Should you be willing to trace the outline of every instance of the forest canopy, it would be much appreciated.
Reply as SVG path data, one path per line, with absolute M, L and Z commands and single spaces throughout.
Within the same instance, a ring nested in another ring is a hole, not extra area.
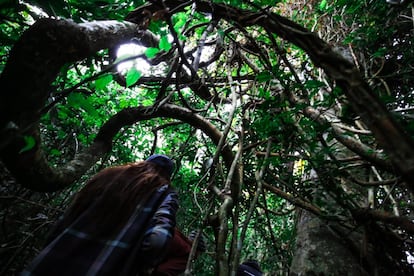
M 207 251 L 194 262 L 189 262 L 187 275 L 233 275 L 239 263 L 247 259 L 256 259 L 266 275 L 406 275 L 413 274 L 414 244 L 413 201 L 414 185 L 414 84 L 413 63 L 414 6 L 411 1 L 226 0 L 80 1 L 73 0 L 34 1 L 0 0 L 0 106 L 1 210 L 1 275 L 14 274 L 22 269 L 43 246 L 47 232 L 88 178 L 103 168 L 144 159 L 154 153 L 167 154 L 175 160 L 177 167 L 173 176 L 173 186 L 179 191 L 180 207 L 177 224 L 185 234 L 193 230 L 202 231 L 207 241 Z

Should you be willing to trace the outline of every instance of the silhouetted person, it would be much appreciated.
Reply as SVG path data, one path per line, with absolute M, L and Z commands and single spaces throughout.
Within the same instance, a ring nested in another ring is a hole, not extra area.
M 89 180 L 83 189 L 78 192 L 70 206 L 63 216 L 56 224 L 47 242 L 46 246 L 21 274 L 24 275 L 56 275 L 60 276 L 69 275 L 150 275 L 159 264 L 165 260 L 170 244 L 173 240 L 178 204 L 177 194 L 170 185 L 170 178 L 174 169 L 174 163 L 170 158 L 164 155 L 154 155 L 143 161 L 104 169 Z

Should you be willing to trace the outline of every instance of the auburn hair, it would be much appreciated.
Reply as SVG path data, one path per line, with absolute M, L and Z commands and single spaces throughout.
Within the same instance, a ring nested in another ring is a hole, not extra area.
M 145 202 L 156 189 L 166 184 L 170 184 L 169 178 L 158 165 L 150 162 L 143 161 L 104 169 L 91 178 L 81 190 L 76 195 L 64 217 L 62 223 L 67 227 L 86 211 L 94 212 L 88 224 L 92 226 L 88 228 L 93 230 L 93 235 L 98 236 L 105 237 L 113 235 L 125 224 L 139 202 Z

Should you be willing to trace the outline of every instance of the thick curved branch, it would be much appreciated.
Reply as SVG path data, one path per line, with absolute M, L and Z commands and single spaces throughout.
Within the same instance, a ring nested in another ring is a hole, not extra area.
M 359 209 L 357 210 L 353 210 L 353 215 L 357 220 L 364 221 L 371 220 L 378 221 L 398 227 L 406 231 L 407 234 L 414 235 L 414 224 L 411 219 L 406 217 L 394 216 L 393 214 L 383 211 L 379 210 L 365 209 Z
M 63 181 L 65 174 L 76 175 L 77 167 L 83 167 L 83 163 L 97 162 L 93 157 L 95 151 L 100 155 L 101 145 L 95 145 L 68 165 L 65 170 L 58 172 L 53 172 L 47 162 L 41 146 L 38 123 L 42 109 L 52 90 L 51 83 L 56 79 L 61 67 L 67 63 L 77 61 L 92 55 L 100 49 L 113 47 L 137 36 L 136 25 L 128 22 L 108 21 L 77 24 L 69 20 L 41 19 L 28 29 L 14 46 L 4 69 L 0 77 L 0 86 L 2 90 L 0 97 L 0 108 L 1 158 L 12 173 L 20 180 L 30 186 L 30 182 L 34 181 L 40 190 L 56 190 L 66 185 Z M 29 151 L 21 153 L 21 149 L 25 146 L 24 137 L 30 136 L 36 140 L 35 146 Z M 43 180 L 51 186 L 41 183 Z M 146 40 L 145 34 L 140 35 Z M 36 177 L 39 173 L 42 177 Z
M 7 63 L 0 77 L 0 86 L 2 90 L 0 97 L 0 156 L 11 172 L 20 180 L 22 184 L 34 189 L 44 191 L 55 191 L 68 185 L 81 176 L 85 171 L 85 167 L 89 167 L 98 160 L 100 155 L 109 150 L 109 144 L 96 141 L 89 149 L 59 170 L 50 169 L 41 145 L 41 141 L 39 133 L 39 121 L 42 109 L 53 90 L 51 84 L 56 78 L 61 68 L 67 63 L 78 61 L 95 54 L 98 50 L 115 47 L 132 39 L 138 38 L 143 45 L 153 46 L 154 36 L 149 32 L 137 30 L 137 25 L 131 22 L 103 21 L 78 24 L 68 20 L 41 19 L 28 29 L 14 46 Z M 32 137 L 36 142 L 35 146 L 29 151 L 21 153 L 21 149 L 25 146 L 24 137 Z M 18 78 L 23 76 L 24 80 Z
M 322 215 L 322 210 L 316 206 L 315 206 L 310 203 L 296 197 L 290 194 L 285 192 L 278 188 L 264 182 L 263 186 L 265 189 L 285 199 L 294 205 L 306 210 L 314 214 L 319 216 Z
M 93 55 L 99 50 L 113 47 L 131 40 L 138 35 L 135 24 L 127 22 L 107 21 L 79 24 L 69 20 L 41 19 L 28 29 L 14 46 L 3 72 L 0 77 L 0 83 L 2 90 L 0 104 L 0 129 L 11 121 L 23 128 L 36 122 L 40 117 L 39 111 L 44 105 L 52 90 L 51 84 L 56 78 L 62 66 L 68 63 L 77 61 Z
M 53 168 L 48 165 L 46 158 L 42 155 L 37 155 L 37 160 L 29 159 L 27 163 L 22 162 L 25 160 L 14 160 L 6 159 L 11 170 L 18 179 L 21 184 L 33 190 L 51 192 L 61 189 L 71 184 L 78 179 L 107 152 L 111 150 L 112 141 L 115 136 L 123 127 L 132 125 L 140 121 L 147 120 L 160 117 L 176 119 L 189 124 L 202 131 L 211 138 L 214 143 L 218 144 L 222 134 L 215 126 L 205 119 L 187 109 L 173 105 L 166 104 L 155 110 L 150 107 L 138 107 L 125 109 L 116 114 L 103 125 L 97 135 L 92 145 L 83 152 L 75 156 L 75 158 L 60 168 Z M 234 158 L 231 149 L 226 145 L 222 149 L 222 156 L 225 163 L 229 169 Z M 237 173 L 233 178 L 233 185 L 240 185 Z
M 394 178 L 385 180 L 375 181 L 363 181 L 352 176 L 350 176 L 349 179 L 355 183 L 361 186 L 370 187 L 377 187 L 391 185 L 395 184 L 399 184 L 401 181 L 401 179 L 399 178 Z

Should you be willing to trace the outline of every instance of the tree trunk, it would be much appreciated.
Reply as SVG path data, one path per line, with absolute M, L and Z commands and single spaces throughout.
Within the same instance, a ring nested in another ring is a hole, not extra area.
M 344 238 L 338 235 L 332 228 L 330 224 L 328 224 L 309 212 L 300 210 L 297 225 L 297 229 L 296 246 L 291 266 L 291 275 L 350 275 L 354 276 L 361 275 L 370 275 L 361 267 L 358 256 L 355 256 Z

